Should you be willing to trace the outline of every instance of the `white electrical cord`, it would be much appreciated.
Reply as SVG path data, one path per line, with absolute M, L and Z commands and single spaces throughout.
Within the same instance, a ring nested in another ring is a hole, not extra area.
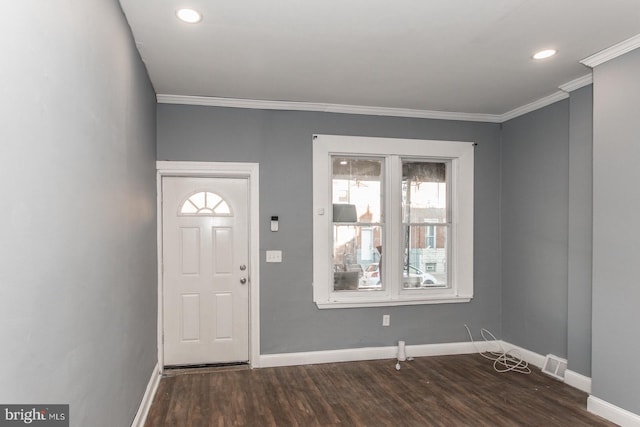
M 513 371 L 514 372 L 525 374 L 531 374 L 531 370 L 528 366 L 528 363 L 522 359 L 520 352 L 514 349 L 507 351 L 506 352 L 497 341 L 494 335 L 489 331 L 483 328 L 481 331 L 482 338 L 487 342 L 489 341 L 486 335 L 490 336 L 491 340 L 498 344 L 498 351 L 489 351 L 481 352 L 478 348 L 467 325 L 465 324 L 469 337 L 476 350 L 481 356 L 494 362 L 493 365 L 495 371 L 500 373 Z
M 412 357 L 407 355 L 406 349 L 404 341 L 400 341 L 398 347 L 398 353 L 397 362 L 395 366 L 395 369 L 399 371 L 401 368 L 400 362 L 403 361 L 412 361 L 415 359 Z

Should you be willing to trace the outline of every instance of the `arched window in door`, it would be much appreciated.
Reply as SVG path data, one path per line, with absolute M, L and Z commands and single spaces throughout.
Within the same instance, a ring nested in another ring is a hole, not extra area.
M 180 216 L 233 216 L 229 205 L 220 195 L 211 192 L 201 191 L 193 194 L 186 199 L 182 204 L 179 213 Z

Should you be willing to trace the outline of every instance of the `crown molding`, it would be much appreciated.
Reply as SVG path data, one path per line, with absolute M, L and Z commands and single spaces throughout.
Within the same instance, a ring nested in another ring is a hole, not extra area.
M 589 74 L 573 80 L 564 84 L 559 86 L 561 90 L 568 93 L 593 83 L 593 76 L 591 72 Z
M 630 51 L 640 47 L 640 33 L 626 40 L 603 50 L 580 61 L 583 64 L 589 67 L 593 68 L 603 63 L 616 58 Z
M 564 91 L 557 91 L 557 92 L 528 104 L 522 106 L 500 115 L 500 123 L 502 123 L 517 117 L 536 110 L 544 107 L 569 97 L 568 93 Z
M 308 111 L 349 114 L 400 117 L 497 123 L 501 123 L 544 107 L 569 97 L 569 92 L 593 83 L 592 73 L 568 82 L 559 86 L 560 90 L 550 95 L 502 114 L 467 113 L 380 107 L 320 103 L 243 99 L 214 97 L 156 94 L 157 103 L 252 109 L 273 110 Z
M 157 103 L 223 107 L 252 109 L 275 110 L 312 111 L 320 112 L 350 114 L 418 118 L 467 121 L 501 123 L 501 116 L 493 114 L 466 113 L 438 111 L 364 106 L 320 103 L 240 99 L 197 96 L 189 96 L 165 94 L 157 94 Z

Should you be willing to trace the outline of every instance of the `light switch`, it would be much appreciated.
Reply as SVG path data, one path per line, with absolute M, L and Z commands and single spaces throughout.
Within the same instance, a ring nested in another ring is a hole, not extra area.
M 280 250 L 267 250 L 266 253 L 266 262 L 269 263 L 281 263 L 282 261 L 282 251 Z

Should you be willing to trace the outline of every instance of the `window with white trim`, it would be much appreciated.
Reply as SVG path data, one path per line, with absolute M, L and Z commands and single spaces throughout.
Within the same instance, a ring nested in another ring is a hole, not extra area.
M 469 302 L 473 295 L 473 182 L 474 148 L 471 142 L 418 140 L 322 135 L 315 135 L 313 142 L 313 297 L 319 308 L 336 308 L 441 303 Z
M 178 216 L 232 216 L 230 206 L 217 194 L 205 191 L 200 191 L 190 195 L 182 204 Z

